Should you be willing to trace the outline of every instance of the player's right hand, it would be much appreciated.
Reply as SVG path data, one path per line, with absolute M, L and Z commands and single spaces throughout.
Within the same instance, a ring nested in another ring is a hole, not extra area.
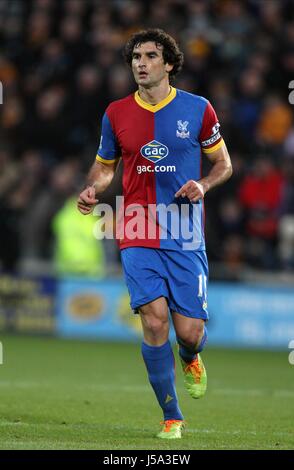
M 89 186 L 84 190 L 80 193 L 77 203 L 78 210 L 84 215 L 87 215 L 91 213 L 98 202 L 98 199 L 96 199 L 95 189 L 93 186 Z

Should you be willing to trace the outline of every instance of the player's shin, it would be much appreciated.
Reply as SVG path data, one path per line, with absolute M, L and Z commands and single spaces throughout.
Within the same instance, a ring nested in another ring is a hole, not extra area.
M 185 386 L 191 397 L 196 399 L 200 398 L 205 394 L 207 387 L 207 376 L 205 368 L 202 360 L 199 353 L 203 350 L 205 343 L 207 339 L 207 332 L 204 326 L 204 333 L 202 337 L 200 342 L 195 347 L 190 349 L 185 345 L 178 339 L 180 345 L 179 352 L 181 360 L 182 367 L 184 375 L 184 380 Z
M 169 340 L 166 343 L 160 346 L 150 346 L 143 342 L 142 345 L 142 353 L 146 366 L 148 372 L 149 380 L 153 388 L 159 404 L 163 411 L 164 420 L 184 420 L 178 404 L 178 400 L 175 387 L 175 380 L 174 357 L 172 349 Z

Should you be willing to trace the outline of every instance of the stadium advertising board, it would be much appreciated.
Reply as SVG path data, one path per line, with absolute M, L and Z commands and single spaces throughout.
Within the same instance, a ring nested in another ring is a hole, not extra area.
M 135 340 L 142 337 L 140 320 L 138 316 L 133 314 L 129 304 L 128 296 L 125 285 L 122 281 L 111 280 L 101 281 L 85 279 L 65 279 L 60 281 L 58 289 L 57 304 L 57 308 L 58 318 L 57 323 L 58 333 L 62 336 L 85 338 L 99 338 L 109 340 Z
M 55 298 L 56 280 L 49 278 L 27 278 L 4 275 L 0 275 L 0 331 L 9 331 L 22 333 L 55 334 Z
M 289 288 L 252 285 L 242 285 L 217 283 L 211 285 L 208 298 L 210 315 L 211 319 L 209 323 L 209 343 L 231 347 L 274 348 L 286 349 L 289 343 L 294 337 L 294 291 Z
M 240 285 L 233 284 L 211 283 L 208 300 L 210 319 L 208 325 L 208 345 L 215 346 L 265 348 L 287 348 L 290 340 L 294 338 L 294 294 L 290 289 Z M 85 338 L 96 338 L 108 340 L 140 340 L 142 336 L 140 320 L 132 311 L 129 305 L 129 298 L 124 283 L 119 280 L 96 281 L 98 280 L 61 280 L 58 291 L 57 311 L 58 319 L 57 323 L 58 333 L 63 336 Z M 170 339 L 174 340 L 174 334 L 172 330 Z

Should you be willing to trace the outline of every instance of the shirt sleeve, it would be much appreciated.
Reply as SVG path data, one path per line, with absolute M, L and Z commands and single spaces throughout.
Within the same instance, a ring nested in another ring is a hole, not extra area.
M 220 126 L 216 113 L 210 102 L 207 102 L 207 105 L 205 109 L 203 117 L 201 130 L 199 136 L 199 140 L 202 148 L 202 152 L 209 154 L 214 151 L 221 147 L 224 143 L 221 135 L 219 130 Z
M 114 133 L 112 128 L 110 120 L 106 112 L 105 113 L 102 120 L 102 125 L 100 143 L 97 152 L 96 156 L 96 160 L 108 164 L 113 163 L 118 160 L 119 160 L 121 152 Z

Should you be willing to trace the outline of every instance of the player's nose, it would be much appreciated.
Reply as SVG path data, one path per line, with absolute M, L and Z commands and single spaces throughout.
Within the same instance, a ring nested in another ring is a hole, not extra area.
M 147 67 L 146 66 L 146 61 L 142 56 L 139 60 L 138 65 L 139 69 Z

